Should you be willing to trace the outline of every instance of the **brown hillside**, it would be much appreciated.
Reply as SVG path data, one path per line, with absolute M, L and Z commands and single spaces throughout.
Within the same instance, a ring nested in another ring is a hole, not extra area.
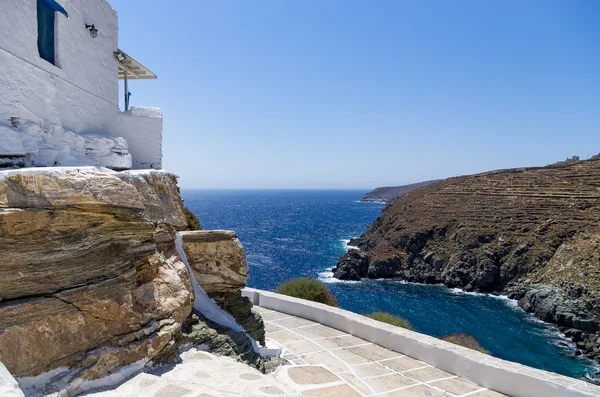
M 387 206 L 366 233 L 354 242 L 366 254 L 350 253 L 341 258 L 336 269 L 336 278 L 393 277 L 416 282 L 439 283 L 468 290 L 503 293 L 520 300 L 520 305 L 544 320 L 557 323 L 575 339 L 580 349 L 593 357 L 600 357 L 600 235 L 600 159 L 568 163 L 561 163 L 546 167 L 504 170 L 448 179 L 410 192 Z M 368 262 L 368 266 L 354 266 L 361 261 Z

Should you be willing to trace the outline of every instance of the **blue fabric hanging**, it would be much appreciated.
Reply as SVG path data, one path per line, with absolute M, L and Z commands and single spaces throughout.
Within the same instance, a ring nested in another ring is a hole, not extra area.
M 41 0 L 42 4 L 43 3 L 52 10 L 56 12 L 59 12 L 63 14 L 68 17 L 68 14 L 66 10 L 54 0 Z
M 42 0 L 37 0 L 37 7 L 38 37 L 38 50 L 41 58 L 55 65 L 55 18 L 56 12 L 46 5 Z

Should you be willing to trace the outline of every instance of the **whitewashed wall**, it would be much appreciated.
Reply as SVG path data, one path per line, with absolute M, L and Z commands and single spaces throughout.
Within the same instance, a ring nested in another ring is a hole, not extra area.
M 118 66 L 113 54 L 118 49 L 118 29 L 117 14 L 107 2 L 102 0 L 57 0 L 70 13 L 68 18 L 60 13 L 56 14 L 56 67 L 39 56 L 37 44 L 37 0 L 2 0 L 2 11 L 0 15 L 0 85 L 2 89 L 0 96 L 0 118 L 4 121 L 10 117 L 17 116 L 23 119 L 57 125 L 77 133 L 86 132 L 101 132 L 107 130 L 118 109 Z M 94 40 L 85 28 L 86 23 L 95 24 L 99 31 Z
M 155 117 L 151 128 L 146 128 L 146 122 L 122 122 L 119 113 L 118 65 L 113 53 L 118 49 L 118 13 L 104 0 L 56 0 L 67 10 L 69 17 L 56 12 L 55 42 L 56 66 L 42 59 L 38 54 L 37 0 L 0 0 L 0 128 L 0 152 L 0 156 L 7 156 L 19 151 L 26 151 L 33 160 L 32 165 L 94 165 L 97 158 L 115 158 L 115 168 L 122 168 L 132 161 L 122 140 L 115 140 L 113 147 L 104 139 L 99 145 L 98 138 L 123 137 L 132 138 L 137 145 L 144 142 L 139 136 L 144 136 L 154 142 L 145 146 L 162 149 L 162 141 L 157 145 L 155 140 L 162 139 L 162 118 L 158 131 Z M 135 147 L 130 143 L 128 149 L 141 157 L 132 159 L 139 169 L 145 163 L 161 164 L 156 159 L 156 153 L 143 155 L 143 147 Z M 10 117 L 19 117 L 25 128 L 15 132 L 8 129 Z M 99 147 L 108 148 L 110 153 L 98 153 L 90 158 L 85 154 Z M 99 35 L 93 39 L 84 24 L 95 24 Z M 2 145 L 2 142 L 17 142 L 20 138 L 22 145 Z M 134 129 L 139 126 L 145 129 L 142 135 Z
M 122 136 L 129 142 L 129 150 L 133 159 L 132 169 L 162 169 L 162 129 L 163 125 L 161 109 L 148 107 L 133 107 L 129 111 L 120 113 L 113 131 L 113 136 Z

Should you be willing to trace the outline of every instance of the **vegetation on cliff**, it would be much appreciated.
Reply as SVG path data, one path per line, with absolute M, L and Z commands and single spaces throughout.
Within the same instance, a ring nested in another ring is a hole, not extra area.
M 396 326 L 411 330 L 414 329 L 409 321 L 398 316 L 393 315 L 389 313 L 383 312 L 375 312 L 370 314 L 366 315 L 368 317 L 375 320 L 390 324 Z
M 187 222 L 187 230 L 194 231 L 198 230 L 202 230 L 201 224 L 200 224 L 199 220 L 195 214 L 186 207 L 183 207 L 184 214 Z
M 338 305 L 336 298 L 323 283 L 313 279 L 303 278 L 297 278 L 295 279 L 289 280 L 283 283 L 277 288 L 275 292 L 281 294 L 307 300 L 325 304 L 331 306 L 337 307 Z
M 393 278 L 422 283 L 442 283 L 449 287 L 481 292 L 500 293 L 519 300 L 520 306 L 545 321 L 557 323 L 577 344 L 578 349 L 590 358 L 600 358 L 600 212 L 600 157 L 591 160 L 560 163 L 545 167 L 512 169 L 452 178 L 417 189 L 399 198 L 385 208 L 377 219 L 360 238 L 352 241 L 361 251 L 350 251 L 341 258 L 334 271 L 339 279 L 373 278 Z
M 467 334 L 461 333 L 456 333 L 454 334 L 448 335 L 439 339 L 458 345 L 478 351 L 485 354 L 491 354 L 487 350 L 483 348 L 477 340 L 472 336 Z

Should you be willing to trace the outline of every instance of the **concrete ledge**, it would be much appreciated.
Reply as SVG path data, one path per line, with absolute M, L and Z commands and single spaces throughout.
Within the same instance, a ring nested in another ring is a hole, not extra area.
M 514 397 L 600 397 L 600 387 L 575 379 L 500 359 L 428 336 L 380 322 L 351 312 L 321 304 L 260 290 L 246 288 L 241 292 L 257 306 L 308 319 L 350 334 L 402 354 L 407 355 L 464 378 L 492 390 Z

